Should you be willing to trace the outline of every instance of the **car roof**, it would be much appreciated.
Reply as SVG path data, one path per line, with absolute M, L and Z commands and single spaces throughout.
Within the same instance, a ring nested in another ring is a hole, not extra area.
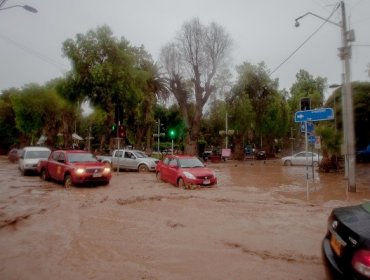
M 62 152 L 72 154 L 79 154 L 83 153 L 87 154 L 86 153 L 90 154 L 92 153 L 87 151 L 81 150 L 55 150 L 54 153 L 57 152 Z
M 179 159 L 188 158 L 197 158 L 196 156 L 186 155 L 179 155 L 176 154 L 172 155 L 166 155 L 166 157 L 174 157 Z
M 26 151 L 50 151 L 50 149 L 46 147 L 36 146 L 26 146 L 28 147 L 24 147 L 23 150 Z

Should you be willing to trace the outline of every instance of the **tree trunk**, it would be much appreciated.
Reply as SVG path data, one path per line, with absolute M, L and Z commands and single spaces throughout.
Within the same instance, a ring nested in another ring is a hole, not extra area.
M 234 145 L 235 143 L 234 150 L 234 159 L 239 160 L 244 160 L 244 156 L 243 141 L 243 135 L 239 134 L 235 134 L 234 137 Z

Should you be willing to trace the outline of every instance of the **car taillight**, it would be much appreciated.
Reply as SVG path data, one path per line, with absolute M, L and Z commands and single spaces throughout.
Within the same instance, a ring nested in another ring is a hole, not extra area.
M 356 271 L 362 275 L 363 275 L 369 278 L 370 280 L 370 251 L 368 250 L 358 250 L 354 255 L 352 259 L 352 266 L 355 270 Z

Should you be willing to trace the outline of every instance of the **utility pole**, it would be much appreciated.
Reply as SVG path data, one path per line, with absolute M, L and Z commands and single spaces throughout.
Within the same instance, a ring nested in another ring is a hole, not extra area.
M 344 79 L 343 92 L 345 96 L 342 96 L 344 108 L 343 109 L 346 115 L 346 118 L 343 118 L 343 123 L 345 127 L 344 131 L 345 155 L 347 155 L 348 181 L 348 192 L 356 192 L 355 171 L 356 166 L 355 149 L 354 115 L 353 110 L 353 104 L 351 82 L 351 73 L 350 64 L 349 60 L 351 56 L 351 48 L 348 43 L 349 42 L 354 41 L 354 34 L 352 30 L 348 31 L 347 28 L 346 18 L 345 5 L 342 0 L 340 3 L 341 8 L 342 20 L 342 47 L 340 50 L 340 57 L 343 61 L 344 73 Z
M 225 146 L 227 147 L 225 147 L 227 150 L 228 146 L 228 114 L 226 111 L 225 120 Z
M 158 118 L 158 131 L 157 136 L 158 134 L 157 138 L 158 136 L 157 141 L 157 152 L 160 152 L 160 118 Z
M 295 26 L 298 27 L 300 26 L 299 20 L 308 15 L 311 15 L 337 26 L 341 29 L 342 41 L 342 46 L 339 50 L 339 56 L 343 63 L 343 70 L 342 101 L 343 123 L 343 153 L 345 156 L 345 173 L 347 181 L 347 188 L 349 192 L 356 192 L 355 172 L 356 166 L 355 143 L 354 117 L 353 106 L 351 82 L 351 71 L 350 67 L 351 49 L 349 42 L 354 41 L 354 30 L 347 30 L 345 6 L 344 1 L 340 1 L 340 4 L 335 9 L 340 8 L 342 20 L 340 24 L 334 22 L 329 20 L 331 18 L 324 18 L 313 13 L 309 12 L 295 19 Z

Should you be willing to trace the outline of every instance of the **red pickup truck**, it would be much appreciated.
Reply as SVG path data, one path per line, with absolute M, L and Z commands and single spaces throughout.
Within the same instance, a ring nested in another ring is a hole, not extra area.
M 57 150 L 52 152 L 47 160 L 40 160 L 38 163 L 37 169 L 42 179 L 47 180 L 51 179 L 59 182 L 63 182 L 65 187 L 69 188 L 74 185 L 85 183 L 94 183 L 104 185 L 108 185 L 111 178 L 111 169 L 103 163 L 99 162 L 94 155 L 88 152 L 79 150 Z

